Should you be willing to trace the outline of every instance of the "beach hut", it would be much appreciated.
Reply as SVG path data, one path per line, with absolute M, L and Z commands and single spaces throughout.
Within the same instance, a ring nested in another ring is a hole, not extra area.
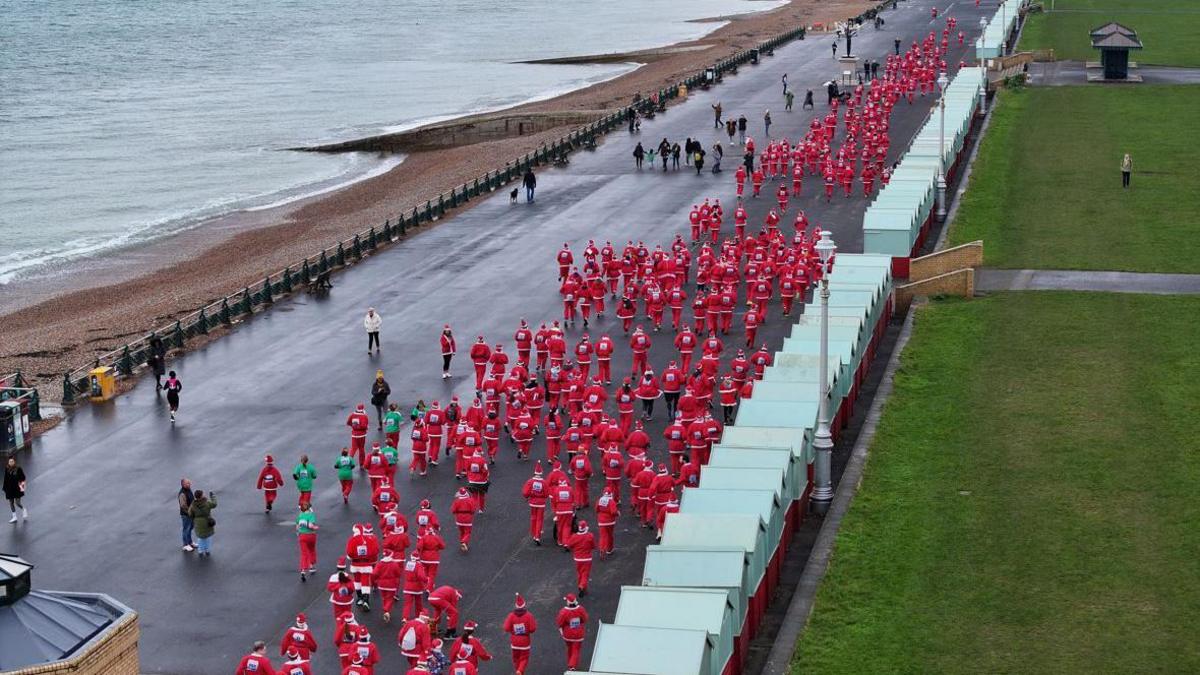
M 706 631 L 708 636 L 707 645 L 709 670 L 706 675 L 733 675 L 739 666 L 734 659 L 734 613 L 726 592 L 719 590 L 633 586 L 622 586 L 613 624 L 628 626 L 668 628 Z
M 798 503 L 807 489 L 806 467 L 802 459 L 793 455 L 785 449 L 775 448 L 738 448 L 728 447 L 718 444 L 712 451 L 708 466 L 738 468 L 765 468 L 778 469 L 783 472 L 784 482 L 784 489 L 780 497 L 786 521 L 790 522 L 791 513 L 798 508 Z
M 780 545 L 787 514 L 786 505 L 790 505 L 784 496 L 784 468 L 767 468 L 715 467 L 710 464 L 702 467 L 700 482 L 702 489 L 737 490 L 763 490 L 772 492 L 774 502 L 762 501 L 755 504 L 753 510 L 746 507 L 732 508 L 727 513 L 752 513 L 762 520 L 764 528 L 767 581 L 767 594 L 772 593 L 778 581 L 782 563 Z M 705 508 L 708 513 L 723 513 L 710 507 Z M 697 508 L 701 508 L 701 502 L 697 501 Z M 681 504 L 681 513 L 685 512 Z
M 772 490 L 750 487 L 745 489 L 727 488 L 697 488 L 684 491 L 681 500 L 680 512 L 697 514 L 748 513 L 758 515 L 767 524 L 768 552 L 772 557 L 768 569 L 777 565 L 781 566 L 782 559 L 786 554 L 785 539 L 787 502 Z M 772 572 L 778 574 L 779 566 Z M 778 582 L 777 578 L 772 582 L 772 586 Z M 780 558 L 777 564 L 776 557 Z
M 658 545 L 651 545 L 646 548 L 642 585 L 650 587 L 680 587 L 714 589 L 725 591 L 733 611 L 734 623 L 734 660 L 741 664 L 752 636 L 748 626 L 749 617 L 748 604 L 753 592 L 748 576 L 747 552 L 739 548 L 683 548 Z
M 616 673 L 622 675 L 706 675 L 712 672 L 709 660 L 711 652 L 709 635 L 705 630 L 661 628 L 601 623 L 598 629 L 589 672 L 595 675 L 602 673 Z
M 759 516 L 748 514 L 699 515 L 695 514 L 671 513 L 666 516 L 663 536 L 661 542 L 664 546 L 709 548 L 714 547 L 733 547 L 742 549 L 748 556 L 748 575 L 753 589 L 749 605 L 751 616 L 749 626 L 751 631 L 756 630 L 768 602 L 767 579 L 767 540 L 766 525 Z

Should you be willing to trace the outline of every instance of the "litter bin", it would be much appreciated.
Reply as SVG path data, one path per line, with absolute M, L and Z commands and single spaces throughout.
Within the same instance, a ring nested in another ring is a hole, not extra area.
M 750 63 L 756 65 L 758 64 L 759 60 L 759 49 L 755 48 L 750 50 Z
M 680 84 L 678 88 L 678 94 L 679 98 L 684 99 L 688 96 L 688 89 L 687 85 Z
M 116 388 L 115 381 L 115 374 L 113 368 L 109 367 L 101 367 L 90 370 L 89 374 L 89 394 L 91 402 L 101 402 L 109 400 L 114 396 Z
M 705 81 L 709 84 L 715 83 L 716 79 L 716 69 L 711 67 L 705 70 Z
M 0 454 L 12 453 L 22 449 L 27 445 L 30 437 L 29 419 L 27 409 L 20 401 L 12 400 L 0 402 Z

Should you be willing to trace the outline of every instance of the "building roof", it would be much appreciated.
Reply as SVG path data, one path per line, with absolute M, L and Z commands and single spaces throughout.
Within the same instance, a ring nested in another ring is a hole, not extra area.
M 1136 32 L 1116 22 L 1110 22 L 1091 31 L 1090 35 L 1093 47 L 1100 49 L 1142 49 L 1143 45 L 1138 38 Z
M 0 608 L 0 671 L 5 672 L 47 663 L 69 657 L 117 619 L 130 610 L 100 595 L 58 593 L 34 590 L 14 604 Z

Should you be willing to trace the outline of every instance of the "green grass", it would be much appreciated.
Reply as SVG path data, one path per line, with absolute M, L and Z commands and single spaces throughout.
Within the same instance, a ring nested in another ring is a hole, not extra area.
M 1054 48 L 1059 60 L 1099 61 L 1099 52 L 1091 47 L 1089 34 L 1092 29 L 1110 21 L 1116 21 L 1134 29 L 1145 48 L 1131 52 L 1131 59 L 1145 65 L 1200 66 L 1200 5 L 1193 0 L 1055 0 L 1056 11 L 1031 15 L 1023 31 L 1019 48 L 1023 50 Z M 1044 7 L 1050 8 L 1050 0 L 1043 0 Z
M 920 310 L 858 492 L 842 525 L 828 574 L 819 590 L 812 619 L 799 644 L 793 673 L 1080 673 L 1200 672 L 1200 497 L 1200 413 L 1200 363 L 1194 339 L 1200 298 L 1026 291 L 970 301 L 941 301 Z
M 985 264 L 997 267 L 1175 272 L 1200 273 L 1200 164 L 1200 86 L 1123 85 L 1035 88 L 1001 93 L 950 234 L 952 244 L 984 239 Z M 1134 167 L 1132 190 L 1120 188 L 1120 161 L 1126 151 L 1132 155 Z

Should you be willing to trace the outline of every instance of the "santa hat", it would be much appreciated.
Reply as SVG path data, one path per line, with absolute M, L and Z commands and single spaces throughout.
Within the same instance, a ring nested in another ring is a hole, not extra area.
M 306 619 L 306 614 L 302 612 L 296 615 L 296 626 L 303 629 L 307 626 Z
M 577 527 L 577 532 L 584 533 L 588 532 L 588 523 L 583 520 L 579 520 Z
M 342 570 L 347 569 L 347 560 L 346 556 L 341 556 L 338 560 L 337 565 L 337 569 Z
M 461 498 L 469 496 L 466 488 L 461 486 L 460 486 L 456 493 L 456 497 Z
M 375 440 L 372 444 L 373 451 L 374 450 L 379 450 L 381 446 L 379 442 Z
M 429 499 L 423 499 L 420 503 L 420 505 L 419 505 L 421 509 L 428 509 L 431 507 L 431 503 Z
M 658 469 L 659 474 L 664 474 L 664 475 L 668 473 L 668 468 L 666 464 L 664 463 L 660 463 Z
M 534 470 L 534 475 L 543 475 L 543 470 L 542 465 L 540 460 L 536 460 Z
M 574 607 L 578 605 L 578 600 L 575 594 L 567 594 L 564 599 L 568 607 Z
M 526 609 L 526 604 L 524 599 L 520 593 L 516 593 L 515 598 L 514 609 Z
M 431 644 L 432 651 L 441 651 L 443 647 L 444 643 L 441 639 L 434 639 Z
M 358 641 L 361 643 L 366 643 L 370 642 L 371 638 L 369 631 L 364 627 L 358 634 Z
M 356 620 L 352 611 L 350 610 L 346 610 L 339 615 L 339 617 L 344 623 L 349 624 L 355 624 Z
M 463 628 L 464 631 L 473 631 L 477 628 L 478 624 L 473 620 L 469 620 L 464 623 Z
M 451 324 L 444 324 L 443 327 L 444 330 L 448 330 L 451 328 L 450 325 Z
M 275 461 L 274 460 L 272 455 L 269 454 L 265 456 L 264 460 L 266 464 L 271 464 Z
M 294 647 L 290 647 L 287 651 L 286 655 L 289 660 L 296 660 L 300 658 L 300 654 L 298 650 Z
M 419 614 L 417 618 L 421 620 L 426 620 L 426 621 L 430 618 L 428 612 L 424 610 L 422 610 Z

